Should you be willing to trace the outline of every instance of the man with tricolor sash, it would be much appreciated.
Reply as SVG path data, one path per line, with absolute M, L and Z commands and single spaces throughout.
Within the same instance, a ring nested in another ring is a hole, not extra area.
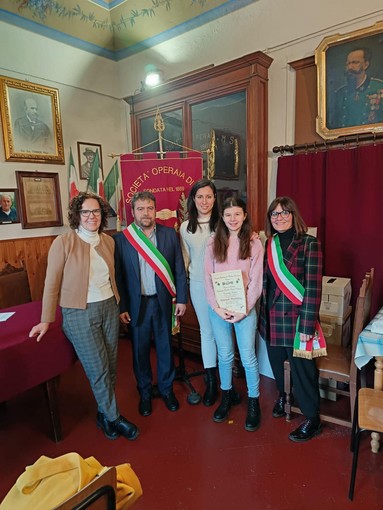
M 284 361 L 289 359 L 295 398 L 306 419 L 298 428 L 289 434 L 289 439 L 296 442 L 306 441 L 320 433 L 321 425 L 319 414 L 319 406 L 320 400 L 318 374 L 315 362 L 316 357 L 326 355 L 326 347 L 324 337 L 318 321 L 321 298 L 322 268 L 322 253 L 320 243 L 316 238 L 307 234 L 307 227 L 302 218 L 294 201 L 288 197 L 277 197 L 270 205 L 267 214 L 265 232 L 267 237 L 264 266 L 263 289 L 259 325 L 260 335 L 265 339 L 270 362 L 279 392 L 279 396 L 274 405 L 272 414 L 275 419 L 285 416 L 284 406 L 286 398 L 284 390 Z
M 171 411 L 175 411 L 180 407 L 173 391 L 173 383 L 175 375 L 171 338 L 177 330 L 179 317 L 185 313 L 188 296 L 186 275 L 179 241 L 175 230 L 156 223 L 156 200 L 152 192 L 137 192 L 132 199 L 132 215 L 134 220 L 127 229 L 115 235 L 116 279 L 121 299 L 120 304 L 120 318 L 123 323 L 130 325 L 133 348 L 133 366 L 140 398 L 139 411 L 142 416 L 149 416 L 152 411 L 152 370 L 150 360 L 150 352 L 152 337 L 155 345 L 157 360 L 157 386 L 166 406 Z

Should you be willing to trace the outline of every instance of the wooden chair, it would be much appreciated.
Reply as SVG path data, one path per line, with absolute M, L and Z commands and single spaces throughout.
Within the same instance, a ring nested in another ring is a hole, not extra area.
M 330 386 L 324 384 L 320 384 L 320 388 L 326 391 L 330 391 L 336 394 L 345 396 L 350 399 L 350 418 L 348 419 L 333 415 L 321 413 L 320 416 L 323 421 L 330 422 L 349 427 L 351 427 L 354 413 L 354 409 L 357 386 L 357 368 L 354 362 L 354 358 L 358 336 L 370 320 L 372 291 L 374 278 L 374 269 L 372 268 L 365 276 L 360 289 L 356 304 L 351 347 L 344 347 L 336 345 L 327 344 L 327 356 L 321 357 L 316 360 L 320 378 L 331 380 L 348 385 L 348 390 Z M 287 421 L 291 420 L 291 411 L 301 413 L 300 409 L 291 405 L 291 375 L 289 362 L 285 360 L 284 367 L 284 384 L 286 395 L 285 411 Z M 336 403 L 328 405 L 338 405 Z
M 0 273 L 0 309 L 26 303 L 31 301 L 31 297 L 27 271 L 23 267 L 17 268 L 9 264 L 7 264 Z
M 105 472 L 98 476 L 76 494 L 69 498 L 59 505 L 52 510 L 82 510 L 88 508 L 95 510 L 115 510 L 116 506 L 116 467 L 110 467 Z
M 353 500 L 359 450 L 361 433 L 365 431 L 380 433 L 383 433 L 383 391 L 377 390 L 370 388 L 361 388 L 358 393 L 355 410 L 355 414 L 353 422 L 353 427 L 351 441 L 351 449 L 353 452 L 353 459 L 350 483 L 349 492 L 349 499 Z

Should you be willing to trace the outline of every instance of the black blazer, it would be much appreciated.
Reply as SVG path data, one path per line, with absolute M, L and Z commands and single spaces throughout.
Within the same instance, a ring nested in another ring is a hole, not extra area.
M 141 300 L 141 285 L 138 253 L 126 238 L 122 232 L 114 235 L 115 245 L 115 266 L 116 280 L 120 296 L 120 313 L 128 312 L 130 316 L 132 326 L 136 326 L 139 316 Z M 168 262 L 174 276 L 176 289 L 176 303 L 186 304 L 188 300 L 188 294 L 186 274 L 180 245 L 175 229 L 156 224 L 156 234 L 157 248 L 162 254 Z M 155 279 L 157 294 L 162 312 L 171 320 L 172 308 L 172 299 L 167 289 L 158 276 L 156 274 Z

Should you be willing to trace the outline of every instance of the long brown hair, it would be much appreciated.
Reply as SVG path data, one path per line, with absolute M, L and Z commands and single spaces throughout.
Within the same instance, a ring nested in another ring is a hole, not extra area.
M 240 243 L 239 250 L 239 258 L 243 260 L 247 259 L 251 253 L 250 242 L 252 234 L 252 228 L 251 221 L 248 215 L 245 202 L 241 199 L 233 197 L 229 197 L 225 199 L 222 208 L 222 212 L 217 224 L 213 248 L 213 253 L 216 260 L 221 263 L 226 261 L 227 255 L 227 249 L 228 249 L 230 233 L 223 220 L 224 211 L 229 208 L 234 207 L 240 207 L 243 211 L 245 215 L 244 221 L 238 235 Z
M 306 224 L 303 219 L 294 200 L 289 197 L 285 196 L 281 196 L 274 199 L 271 203 L 268 209 L 266 217 L 265 228 L 265 233 L 268 238 L 272 237 L 276 231 L 273 226 L 271 222 L 271 212 L 279 205 L 285 210 L 289 211 L 292 215 L 293 219 L 293 226 L 298 236 L 301 236 L 307 232 L 307 228 Z

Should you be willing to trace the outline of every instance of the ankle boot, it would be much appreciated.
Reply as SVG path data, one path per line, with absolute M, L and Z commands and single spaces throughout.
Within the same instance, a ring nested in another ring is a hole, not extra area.
M 248 397 L 248 408 L 247 415 L 245 423 L 245 429 L 248 431 L 254 431 L 259 428 L 261 415 L 259 403 L 259 399 L 255 397 Z
M 203 397 L 203 404 L 206 406 L 212 406 L 216 401 L 218 394 L 217 380 L 216 373 L 216 367 L 206 369 L 206 390 Z
M 222 390 L 221 392 L 222 396 L 220 405 L 219 406 L 214 413 L 213 417 L 213 421 L 220 423 L 221 422 L 225 421 L 228 415 L 229 409 L 230 409 L 232 404 L 231 395 L 231 390 Z
M 241 398 L 239 394 L 235 389 L 234 384 L 232 384 L 232 388 L 230 389 L 231 397 L 231 405 L 237 405 L 241 402 Z

